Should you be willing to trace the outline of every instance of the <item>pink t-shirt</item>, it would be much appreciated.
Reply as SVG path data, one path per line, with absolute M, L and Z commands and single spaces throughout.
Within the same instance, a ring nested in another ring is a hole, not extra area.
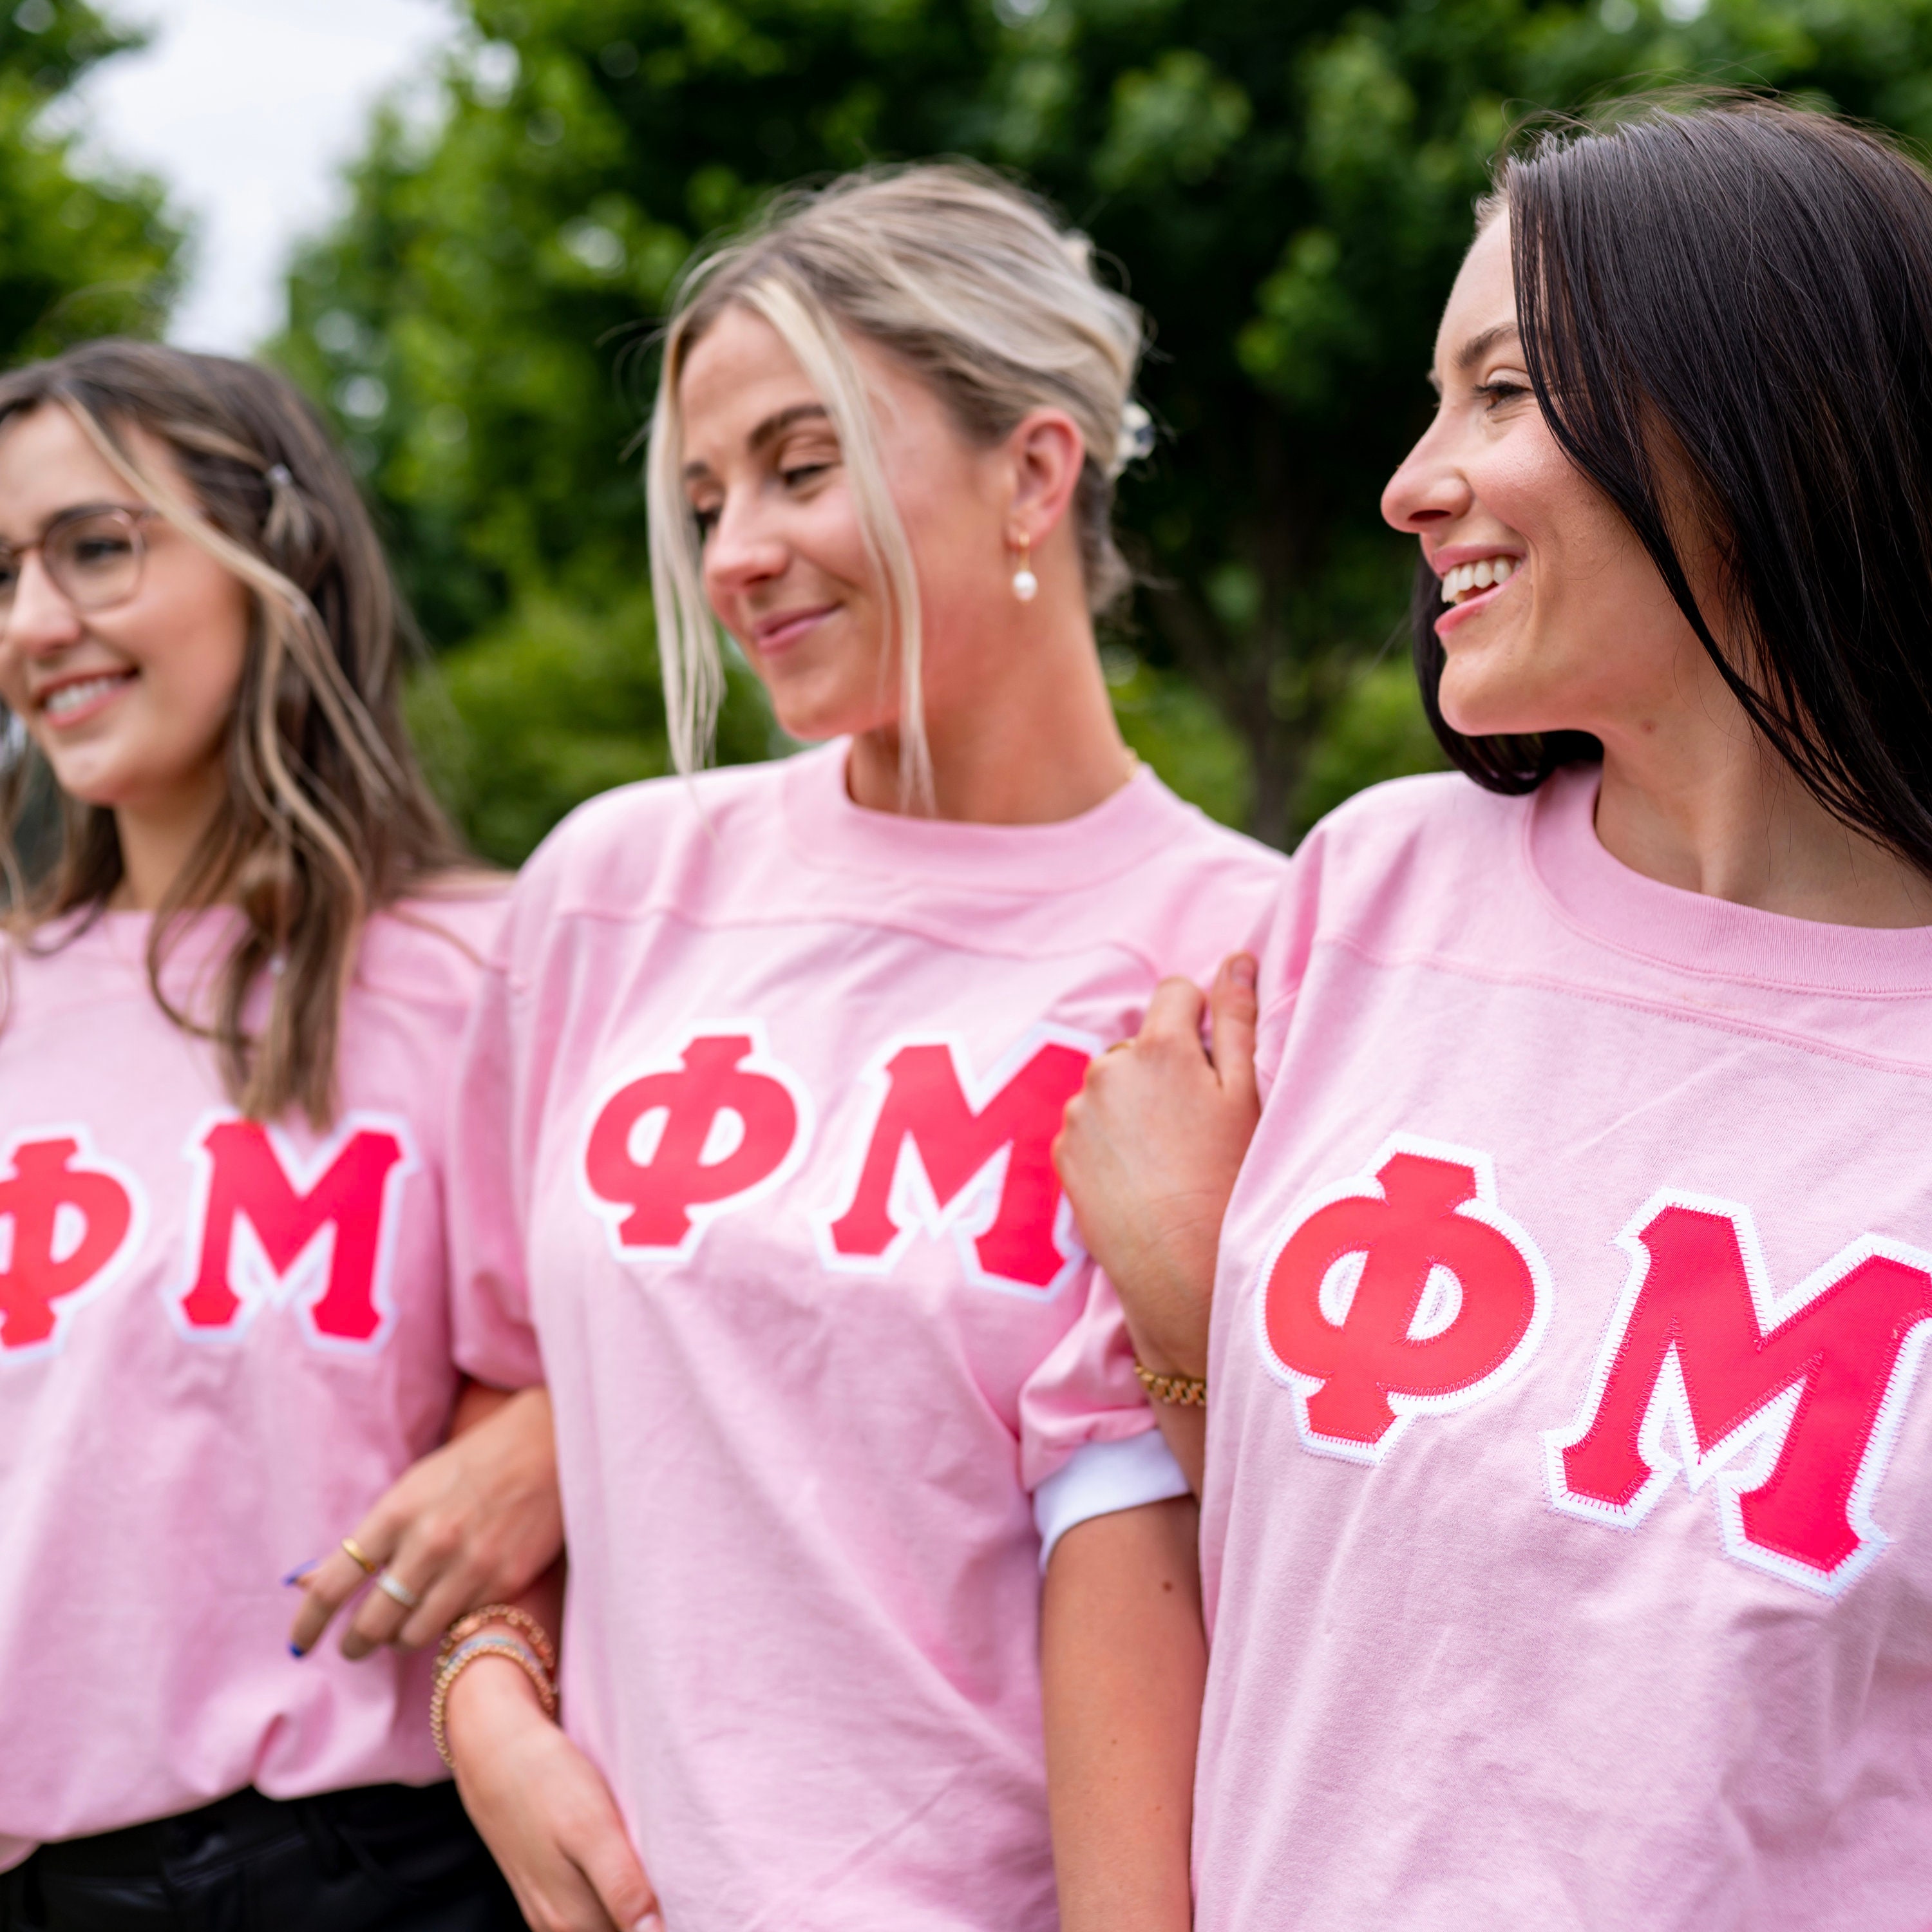
M 1202 1932 L 1464 1931 L 1919 1932 L 1932 1920 L 1932 1393 L 1920 1373 L 1932 1309 L 1932 931 L 1862 931 L 1778 917 L 1659 885 L 1612 860 L 1593 830 L 1597 772 L 1580 767 L 1513 801 L 1448 776 L 1380 787 L 1328 819 L 1299 854 L 1268 966 L 1288 983 L 1263 1021 L 1269 1100 L 1227 1220 L 1212 1332 L 1204 1558 L 1213 1648 L 1197 1797 L 1196 1864 Z
M 842 743 L 785 762 L 621 790 L 574 815 L 525 870 L 471 1046 L 452 1210 L 460 1265 L 499 1298 L 506 1318 L 459 1349 L 472 1372 L 498 1378 L 537 1372 L 520 1316 L 533 1322 L 556 1409 L 572 1572 L 563 1652 L 565 1722 L 610 1783 L 676 1932 L 1039 1932 L 1056 1921 L 1044 1796 L 1037 1654 L 1040 1529 L 1181 1490 L 1132 1374 L 1116 1304 L 1079 1249 L 1048 1149 L 1091 1054 L 1130 1031 L 1162 974 L 1202 974 L 1264 932 L 1286 874 L 1281 858 L 1214 825 L 1143 772 L 1093 812 L 1060 825 L 1010 827 L 928 822 L 860 810 L 848 800 Z
M 0 1025 L 0 1867 L 19 1862 L 37 1841 L 95 1833 L 189 1810 L 251 1784 L 278 1798 L 385 1781 L 427 1784 L 443 1775 L 427 1730 L 428 1657 L 346 1662 L 329 1641 L 298 1662 L 286 1643 L 296 1602 L 284 1575 L 328 1552 L 388 1485 L 444 1435 L 454 1392 L 441 1183 L 451 1065 L 501 909 L 501 899 L 428 902 L 371 922 L 342 1018 L 339 1121 L 322 1136 L 297 1118 L 266 1130 L 242 1118 L 224 1094 L 210 1050 L 164 1016 L 146 981 L 146 916 L 114 914 L 50 955 L 0 946 L 6 1012 Z M 170 992 L 190 1001 L 233 927 L 213 914 L 190 929 L 170 964 Z

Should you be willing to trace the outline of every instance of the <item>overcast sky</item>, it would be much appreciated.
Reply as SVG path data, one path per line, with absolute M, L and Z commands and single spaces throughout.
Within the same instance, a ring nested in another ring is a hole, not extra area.
M 280 271 L 294 239 L 322 224 L 340 201 L 336 172 L 358 150 L 370 107 L 386 90 L 433 74 L 438 50 L 454 38 L 455 14 L 446 0 L 108 0 L 111 16 L 153 29 L 148 50 L 106 62 L 86 83 L 77 110 L 100 152 L 156 172 L 169 184 L 176 210 L 197 218 L 194 274 L 170 333 L 184 346 L 234 351 L 248 350 L 283 320 Z

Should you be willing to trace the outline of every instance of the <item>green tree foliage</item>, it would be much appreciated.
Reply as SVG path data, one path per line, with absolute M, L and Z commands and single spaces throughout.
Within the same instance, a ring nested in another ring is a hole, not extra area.
M 139 44 L 139 37 L 112 28 L 95 9 L 74 0 L 23 0 L 0 16 L 0 363 L 53 352 L 85 337 L 115 332 L 152 334 L 163 325 L 176 291 L 179 235 L 164 217 L 160 187 L 142 178 L 100 178 L 76 166 L 74 136 L 49 134 L 45 123 L 48 106 L 101 58 Z
M 642 337 L 693 245 L 786 181 L 880 160 L 961 152 L 1012 170 L 1048 194 L 1094 235 L 1156 325 L 1143 392 L 1165 434 L 1162 448 L 1124 484 L 1121 511 L 1149 580 L 1108 659 L 1124 724 L 1142 752 L 1209 807 L 1283 842 L 1357 784 L 1432 758 L 1404 672 L 1387 654 L 1400 626 L 1412 558 L 1376 513 L 1382 483 L 1425 418 L 1430 342 L 1491 157 L 1518 108 L 1567 108 L 1635 80 L 1727 80 L 1799 90 L 1918 136 L 1932 134 L 1932 0 L 1391 0 L 1377 6 L 1258 0 L 470 0 L 475 38 L 450 68 L 444 120 L 426 137 L 386 118 L 356 173 L 353 212 L 298 266 L 284 356 L 338 409 L 390 516 L 425 625 L 449 656 L 449 694 L 471 739 L 458 776 L 472 829 L 506 859 L 583 789 L 662 764 L 662 724 L 650 673 L 641 493 L 622 452 L 641 418 Z M 761 754 L 770 728 L 743 692 L 728 716 L 725 756 Z

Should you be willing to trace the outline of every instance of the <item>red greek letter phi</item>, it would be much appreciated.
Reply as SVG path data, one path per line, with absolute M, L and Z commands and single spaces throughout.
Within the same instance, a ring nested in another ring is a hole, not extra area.
M 1548 1318 L 1550 1298 L 1546 1265 L 1530 1237 L 1498 1208 L 1492 1164 L 1487 1155 L 1397 1134 L 1378 1150 L 1372 1174 L 1351 1178 L 1303 1204 L 1264 1263 L 1256 1300 L 1262 1359 L 1273 1375 L 1294 1390 L 1303 1446 L 1315 1453 L 1370 1463 L 1387 1455 L 1416 1414 L 1458 1409 L 1481 1400 L 1517 1374 L 1535 1351 Z
M 1932 1256 L 1868 1235 L 1847 1246 L 1782 1299 L 1774 1298 L 1749 1209 L 1730 1202 L 1663 1192 L 1648 1202 L 1618 1239 L 1632 1267 L 1575 1425 L 1544 1436 L 1551 1500 L 1568 1513 L 1629 1528 L 1642 1522 L 1681 1468 L 1694 1492 L 1714 1474 L 1723 1547 L 1732 1558 L 1824 1594 L 1838 1594 L 1874 1558 L 1886 1539 L 1870 1516 L 1870 1503 L 1918 1370 L 1932 1307 Z
M 320 1347 L 362 1349 L 383 1344 L 395 1315 L 388 1279 L 404 1180 L 418 1168 L 406 1123 L 392 1116 L 351 1113 L 314 1157 L 303 1160 L 274 1130 L 258 1122 L 224 1114 L 203 1124 L 186 1150 L 200 1170 L 199 1203 L 190 1235 L 194 1274 L 172 1301 L 179 1324 L 191 1340 L 233 1339 L 244 1331 L 260 1305 L 297 1299 L 310 1341 Z
M 890 1049 L 869 1077 L 880 1093 L 878 1107 L 847 1207 L 818 1224 L 821 1257 L 829 1268 L 846 1271 L 887 1273 L 917 1232 L 952 1233 L 968 1276 L 983 1286 L 1046 1298 L 1058 1292 L 1084 1259 L 1051 1159 L 1051 1145 L 1099 1042 L 1063 1029 L 1036 1027 L 980 1082 L 974 1078 L 964 1048 L 952 1040 L 904 1042 Z
M 711 1222 L 778 1186 L 804 1156 L 812 1124 L 810 1098 L 792 1072 L 765 1053 L 762 1028 L 754 1021 L 707 1023 L 687 1033 L 676 1051 L 679 1064 L 623 1077 L 593 1106 L 580 1173 L 586 1202 L 604 1223 L 612 1252 L 620 1259 L 677 1258 L 694 1252 Z
M 122 1260 L 138 1244 L 142 1205 L 137 1182 L 93 1154 L 86 1129 L 70 1127 L 29 1130 L 14 1138 L 1 1156 L 7 1170 L 0 1174 L 0 1354 L 10 1359 L 58 1349 L 77 1306 L 109 1282 Z

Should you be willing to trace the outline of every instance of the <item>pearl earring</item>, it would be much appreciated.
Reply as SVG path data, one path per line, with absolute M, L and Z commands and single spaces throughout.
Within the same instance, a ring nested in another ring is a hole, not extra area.
M 1036 595 L 1039 587 L 1037 578 L 1030 567 L 1030 538 L 1023 535 L 1018 540 L 1020 554 L 1019 565 L 1012 579 L 1012 586 L 1014 595 L 1022 603 L 1030 602 Z

